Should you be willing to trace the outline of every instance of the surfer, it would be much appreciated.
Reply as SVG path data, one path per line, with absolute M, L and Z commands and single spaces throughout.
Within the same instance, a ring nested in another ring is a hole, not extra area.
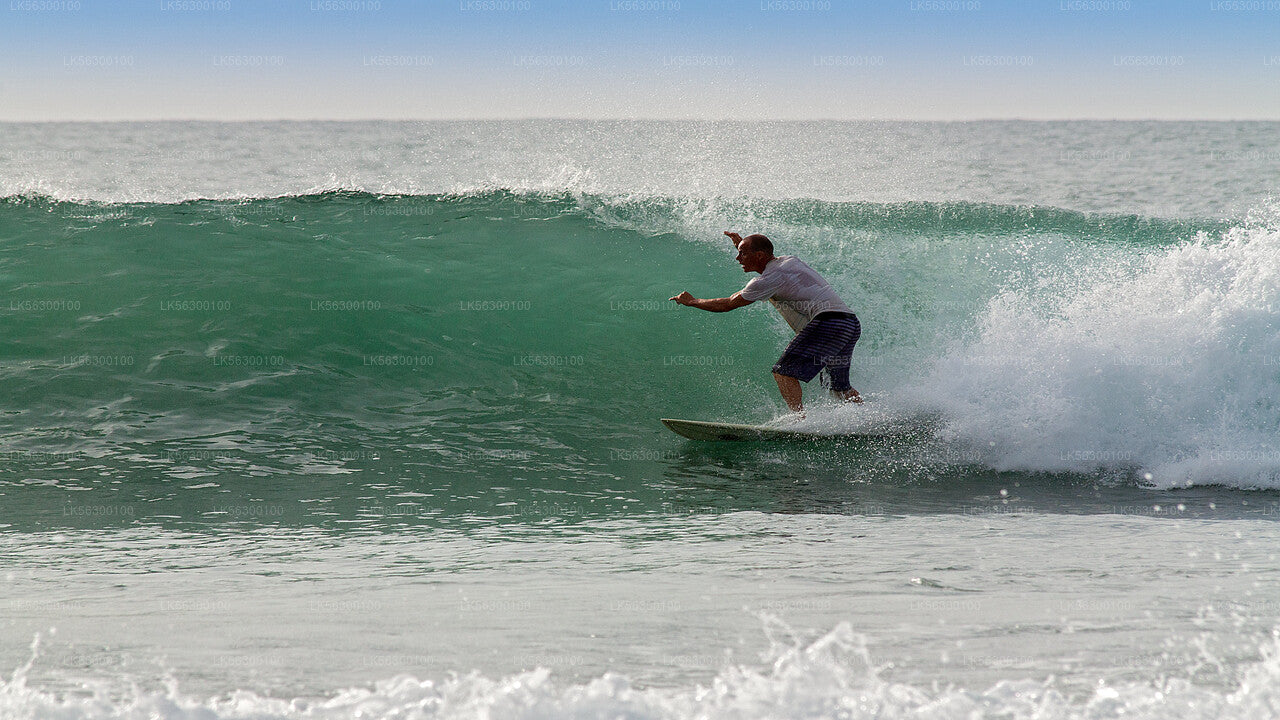
M 752 278 L 743 289 L 726 298 L 699 299 L 684 291 L 670 299 L 680 304 L 713 312 L 724 312 L 743 307 L 759 300 L 768 299 L 797 334 L 772 369 L 774 377 L 784 401 L 793 412 L 803 413 L 801 382 L 811 381 L 822 369 L 826 368 L 831 391 L 846 402 L 862 402 L 859 392 L 850 386 L 849 373 L 851 353 L 860 335 L 860 323 L 856 316 L 818 273 L 793 255 L 774 256 L 772 242 L 763 234 L 753 234 L 743 238 L 737 232 L 725 231 L 738 251 L 736 259 L 746 273 L 759 273 L 759 277 Z

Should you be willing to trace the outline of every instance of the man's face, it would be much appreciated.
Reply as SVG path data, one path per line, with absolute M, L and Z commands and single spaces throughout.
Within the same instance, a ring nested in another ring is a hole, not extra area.
M 745 242 L 739 246 L 739 250 L 736 258 L 742 267 L 745 273 L 756 272 L 760 270 L 760 263 L 762 256 L 762 252 L 751 248 L 749 244 Z

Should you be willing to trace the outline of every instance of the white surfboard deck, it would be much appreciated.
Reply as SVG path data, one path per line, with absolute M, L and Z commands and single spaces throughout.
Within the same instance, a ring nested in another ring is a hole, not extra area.
M 819 432 L 768 426 L 662 418 L 661 422 L 674 432 L 688 439 L 706 441 L 756 441 L 779 440 L 801 440 L 845 438 L 874 439 L 892 437 L 890 433 L 865 432 L 845 433 Z

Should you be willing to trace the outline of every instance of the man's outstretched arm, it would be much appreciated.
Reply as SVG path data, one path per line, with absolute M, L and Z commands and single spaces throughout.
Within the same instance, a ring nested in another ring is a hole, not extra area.
M 687 292 L 683 292 L 669 299 L 680 304 L 713 312 L 725 312 L 749 305 L 752 301 L 744 299 L 740 291 L 727 298 L 707 299 L 697 299 Z

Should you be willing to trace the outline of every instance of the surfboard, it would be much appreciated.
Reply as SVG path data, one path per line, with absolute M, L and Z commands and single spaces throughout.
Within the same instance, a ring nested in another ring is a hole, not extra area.
M 661 422 L 674 432 L 689 439 L 704 441 L 758 441 L 781 440 L 804 440 L 846 438 L 877 439 L 890 437 L 886 434 L 872 433 L 824 433 L 767 426 L 662 418 Z

